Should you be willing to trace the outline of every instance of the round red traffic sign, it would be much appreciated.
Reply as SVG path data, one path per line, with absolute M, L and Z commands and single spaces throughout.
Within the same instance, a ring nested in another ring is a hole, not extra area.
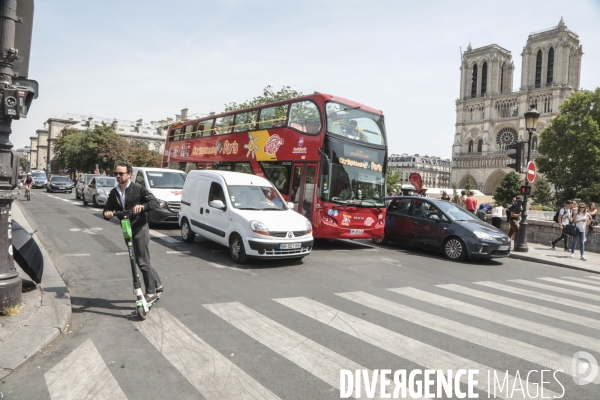
M 536 177 L 536 166 L 534 162 L 532 161 L 530 161 L 527 166 L 527 171 L 526 176 L 527 180 L 529 183 L 533 183 Z

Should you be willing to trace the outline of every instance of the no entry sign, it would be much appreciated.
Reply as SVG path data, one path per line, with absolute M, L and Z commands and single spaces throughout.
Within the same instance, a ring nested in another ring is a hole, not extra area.
M 530 161 L 527 166 L 526 178 L 529 183 L 533 183 L 536 177 L 536 166 L 534 162 L 532 161 Z

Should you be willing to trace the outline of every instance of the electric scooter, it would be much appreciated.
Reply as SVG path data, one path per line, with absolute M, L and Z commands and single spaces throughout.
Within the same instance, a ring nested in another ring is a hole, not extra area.
M 160 297 L 160 293 L 157 293 L 157 297 L 150 302 L 146 302 L 141 286 L 137 261 L 135 258 L 134 245 L 132 239 L 132 233 L 130 219 L 132 212 L 131 210 L 127 210 L 123 211 L 116 211 L 112 214 L 119 219 L 122 227 L 123 234 L 128 250 L 132 271 L 134 291 L 133 291 L 137 298 L 136 303 L 136 307 L 137 313 L 141 320 L 145 320 L 152 306 Z

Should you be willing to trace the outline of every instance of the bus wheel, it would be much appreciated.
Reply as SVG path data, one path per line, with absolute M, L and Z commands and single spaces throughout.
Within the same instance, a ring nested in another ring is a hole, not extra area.
M 388 243 L 389 239 L 388 235 L 387 234 L 384 229 L 384 233 L 381 237 L 377 238 L 371 240 L 376 244 L 384 245 Z
M 231 235 L 229 242 L 230 255 L 232 259 L 235 263 L 242 264 L 247 263 L 248 259 L 247 255 L 246 255 L 243 241 L 239 234 L 235 233 Z

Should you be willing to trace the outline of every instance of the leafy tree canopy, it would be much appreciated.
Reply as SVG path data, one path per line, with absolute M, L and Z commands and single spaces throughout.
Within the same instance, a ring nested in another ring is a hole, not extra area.
M 22 170 L 25 171 L 27 169 L 28 163 L 27 157 L 20 157 L 19 161 L 19 165 Z
M 551 207 L 554 201 L 550 186 L 548 180 L 541 176 L 537 176 L 535 183 L 535 189 L 533 193 L 534 204 L 538 204 L 544 206 Z
M 271 85 L 269 85 L 263 89 L 263 94 L 252 99 L 238 104 L 234 102 L 225 105 L 225 112 L 259 106 L 265 104 L 286 100 L 297 97 L 302 96 L 304 93 L 291 89 L 291 86 L 283 86 L 279 91 L 275 91 Z
M 395 188 L 399 193 L 401 193 L 400 188 L 402 176 L 402 171 L 399 169 L 391 167 L 393 168 L 387 168 L 387 173 L 386 182 L 387 190 L 390 191 Z
M 600 88 L 596 88 L 593 92 L 588 90 L 575 93 L 561 105 L 559 115 L 551 121 L 549 125 L 541 134 L 538 149 L 541 155 L 536 161 L 540 172 L 544 173 L 547 179 L 558 188 L 557 199 L 561 204 L 568 199 L 579 198 L 586 202 L 593 201 L 600 201 Z
M 503 207 L 507 207 L 512 203 L 512 199 L 520 194 L 520 190 L 522 183 L 522 179 L 520 175 L 513 171 L 511 171 L 503 177 L 498 187 L 496 187 L 495 192 L 493 197 L 494 201 L 501 203 Z

